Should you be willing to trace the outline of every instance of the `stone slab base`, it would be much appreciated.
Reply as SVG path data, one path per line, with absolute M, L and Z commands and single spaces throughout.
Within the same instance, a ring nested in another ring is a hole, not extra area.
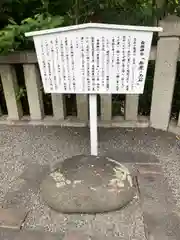
M 27 213 L 27 211 L 23 209 L 19 209 L 11 208 L 8 209 L 0 208 L 0 228 L 7 228 L 16 229 L 20 229 L 26 217 Z
M 144 171 L 145 167 L 143 167 L 143 173 L 140 174 L 138 178 L 139 185 L 141 197 L 141 201 L 144 221 L 145 227 L 146 236 L 148 240 L 180 240 L 180 214 L 176 210 L 174 201 L 172 195 L 171 190 L 169 189 L 167 181 L 160 170 L 159 166 L 152 166 L 152 172 L 150 172 L 147 167 L 147 171 Z

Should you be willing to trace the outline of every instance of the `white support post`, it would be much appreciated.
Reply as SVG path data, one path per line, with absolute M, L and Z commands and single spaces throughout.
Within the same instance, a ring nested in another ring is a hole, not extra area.
M 90 94 L 89 97 L 89 101 L 90 117 L 90 134 L 91 150 L 91 155 L 97 156 L 98 152 L 98 144 L 97 127 L 97 95 L 95 94 Z

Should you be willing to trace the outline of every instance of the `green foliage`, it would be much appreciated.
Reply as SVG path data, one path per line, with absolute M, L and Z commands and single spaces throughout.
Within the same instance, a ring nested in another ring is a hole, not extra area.
M 16 22 L 11 19 L 9 21 L 10 23 L 4 28 L 0 31 L 0 53 L 2 54 L 19 49 L 25 49 L 32 48 L 32 41 L 24 37 L 25 32 L 50 28 L 58 27 L 63 25 L 64 23 L 64 17 L 58 16 L 52 16 L 49 14 L 36 14 L 35 16 L 31 18 L 31 17 L 27 18 L 22 21 L 21 20 L 21 24 L 17 24 Z
M 25 32 L 30 31 L 58 27 L 64 25 L 74 24 L 88 22 L 98 22 L 122 24 L 145 25 L 152 25 L 157 24 L 159 19 L 170 13 L 174 13 L 180 16 L 180 5 L 177 0 L 122 0 L 50 0 L 0 0 L 0 54 L 2 54 L 13 51 L 18 50 L 32 49 L 33 47 L 31 40 L 25 39 L 24 34 Z M 162 3 L 159 7 L 159 2 Z
M 25 0 L 1 0 L 0 5 L 0 54 L 2 54 L 13 51 L 18 50 L 32 49 L 34 44 L 29 40 L 25 39 L 24 33 L 30 31 L 51 28 L 75 23 L 94 22 L 100 22 L 122 24 L 127 24 L 150 25 L 154 24 L 157 15 L 159 19 L 160 10 L 153 4 L 154 0 L 76 0 Z M 172 11 L 174 4 L 172 3 L 171 6 L 171 11 Z M 171 0 L 171 2 L 175 1 L 176 0 Z
M 26 97 L 27 93 L 25 87 L 20 87 L 19 90 L 16 95 L 16 99 L 19 101 L 21 98 Z
M 129 1 L 123 0 L 81 0 L 80 3 L 78 11 L 78 16 L 75 16 L 78 18 L 78 22 L 90 22 L 88 21 L 99 22 L 111 23 L 122 24 L 134 24 L 134 25 L 138 24 L 142 25 L 146 24 L 153 24 L 154 18 L 153 12 L 154 10 L 152 1 L 136 0 L 127 0 Z

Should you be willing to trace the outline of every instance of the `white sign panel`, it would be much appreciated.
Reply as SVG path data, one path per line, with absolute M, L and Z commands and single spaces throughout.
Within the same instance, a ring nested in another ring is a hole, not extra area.
M 40 70 L 45 92 L 50 93 L 81 93 L 85 94 L 122 93 L 143 93 L 144 84 L 145 80 L 153 32 L 152 28 L 125 26 L 121 26 L 104 24 L 84 24 L 85 28 L 81 25 L 71 27 L 67 27 L 60 31 L 56 29 L 36 32 L 34 35 L 34 41 Z
M 40 70 L 45 92 L 50 93 L 78 93 L 89 94 L 90 122 L 91 154 L 98 155 L 97 134 L 97 94 L 110 93 L 143 93 L 144 84 L 145 80 L 151 44 L 153 31 L 162 31 L 161 28 L 140 27 L 103 24 L 95 24 L 91 23 L 57 29 L 39 31 L 25 34 L 28 36 L 33 36 Z

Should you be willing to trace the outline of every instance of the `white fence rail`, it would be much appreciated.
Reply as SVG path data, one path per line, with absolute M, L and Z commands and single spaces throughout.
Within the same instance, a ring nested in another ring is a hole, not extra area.
M 52 116 L 46 116 L 44 109 L 42 86 L 39 70 L 37 66 L 37 60 L 35 52 L 22 52 L 20 53 L 15 53 L 5 56 L 0 56 L 0 73 L 2 86 L 8 113 L 8 115 L 3 114 L 2 106 L 2 102 L 0 102 L 0 123 L 5 124 L 13 123 L 20 124 L 58 125 L 75 126 L 86 126 L 88 123 L 88 99 L 86 95 L 76 95 L 76 100 L 77 112 L 76 117 L 70 116 L 67 117 L 67 108 L 65 98 L 65 96 L 61 94 L 52 94 L 51 96 L 52 108 L 53 112 Z M 150 117 L 138 116 L 139 95 L 129 95 L 125 96 L 124 116 L 118 116 L 114 117 L 112 114 L 112 95 L 100 95 L 100 114 L 99 125 L 106 127 L 146 127 L 151 126 L 158 129 L 167 130 L 180 133 L 180 115 L 178 121 L 172 122 L 170 118 L 174 88 L 176 76 L 177 63 L 180 59 L 180 54 L 179 50 L 180 44 L 180 22 L 179 18 L 169 17 L 160 23 L 164 29 L 164 33 L 160 33 L 157 46 L 151 48 L 150 60 L 155 60 L 155 72 L 153 82 L 153 87 L 150 113 Z M 29 108 L 29 116 L 24 115 L 21 101 L 17 96 L 19 89 L 18 79 L 15 72 L 15 64 L 21 64 L 22 66 L 24 76 Z

